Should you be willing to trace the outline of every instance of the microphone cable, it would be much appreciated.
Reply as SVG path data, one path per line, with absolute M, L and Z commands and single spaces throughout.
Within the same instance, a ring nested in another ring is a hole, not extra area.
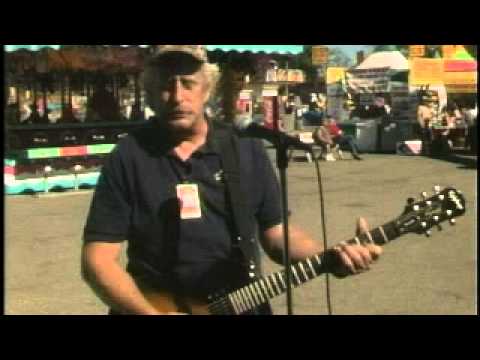
M 317 178 L 319 193 L 320 204 L 321 212 L 321 219 L 323 235 L 323 243 L 324 251 L 328 250 L 328 246 L 326 230 L 325 213 L 324 204 L 323 189 L 321 173 L 318 158 L 315 157 L 313 149 L 312 152 L 312 157 L 315 163 Z M 326 294 L 327 306 L 328 316 L 333 314 L 331 302 L 330 283 L 330 274 L 326 271 Z

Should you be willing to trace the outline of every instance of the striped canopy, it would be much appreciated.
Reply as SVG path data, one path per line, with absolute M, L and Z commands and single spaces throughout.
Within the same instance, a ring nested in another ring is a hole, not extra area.
M 303 45 L 206 45 L 209 51 L 219 50 L 227 52 L 231 51 L 244 52 L 248 52 L 257 53 L 261 52 L 271 54 L 269 53 L 288 54 L 298 54 L 303 52 Z
M 208 51 L 213 51 L 218 50 L 226 52 L 232 51 L 241 52 L 248 52 L 257 53 L 261 52 L 266 53 L 291 54 L 300 54 L 303 50 L 303 45 L 206 45 Z M 19 50 L 24 49 L 31 51 L 37 51 L 46 48 L 60 49 L 61 45 L 5 45 L 5 49 L 7 52 L 11 52 Z M 143 47 L 147 47 L 150 45 L 137 45 Z M 124 46 L 130 46 L 128 45 L 121 45 Z

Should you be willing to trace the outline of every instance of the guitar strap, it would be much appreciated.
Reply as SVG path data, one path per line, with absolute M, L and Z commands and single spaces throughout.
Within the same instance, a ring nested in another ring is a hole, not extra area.
M 232 129 L 224 127 L 215 128 L 216 136 L 220 150 L 225 179 L 228 191 L 230 207 L 232 210 L 235 235 L 233 239 L 234 246 L 239 248 L 244 258 L 245 262 L 249 267 L 249 272 L 254 272 L 256 276 L 260 276 L 260 255 L 259 248 L 255 239 L 256 233 L 247 189 L 245 189 L 245 183 L 242 179 L 240 169 L 240 165 L 239 140 Z M 254 270 L 249 266 L 255 265 Z

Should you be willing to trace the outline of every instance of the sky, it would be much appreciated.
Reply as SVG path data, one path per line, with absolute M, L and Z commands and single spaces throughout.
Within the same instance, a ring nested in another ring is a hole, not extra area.
M 326 45 L 329 47 L 339 48 L 341 49 L 354 60 L 356 59 L 356 54 L 358 51 L 367 50 L 367 48 L 365 48 L 369 45 Z

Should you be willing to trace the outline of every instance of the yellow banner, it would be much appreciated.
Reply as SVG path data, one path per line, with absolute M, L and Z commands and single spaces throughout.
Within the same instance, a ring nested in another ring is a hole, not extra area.
M 345 78 L 346 68 L 340 67 L 329 67 L 327 70 L 327 84 L 331 84 L 336 83 L 339 81 L 341 81 Z
M 455 85 L 457 84 L 446 84 L 446 89 L 448 93 L 475 94 L 477 93 L 477 88 L 476 84 L 472 84 L 468 85 L 461 84 Z
M 444 75 L 444 81 L 445 85 L 476 85 L 477 83 L 477 72 L 475 71 L 470 71 L 468 72 L 445 72 Z
M 443 59 L 414 58 L 410 60 L 410 85 L 440 85 L 444 83 L 444 66 Z
M 456 51 L 456 45 L 442 45 L 442 55 L 444 59 L 453 59 L 455 55 Z

